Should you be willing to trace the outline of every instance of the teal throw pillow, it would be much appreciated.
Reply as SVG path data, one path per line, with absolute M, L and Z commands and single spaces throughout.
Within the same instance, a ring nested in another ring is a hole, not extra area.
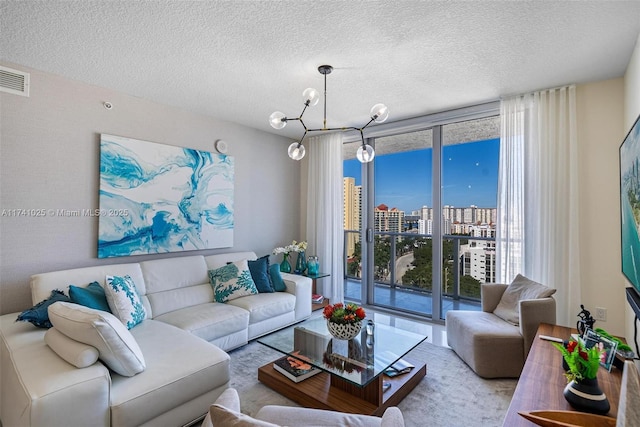
M 104 288 L 96 281 L 91 283 L 85 288 L 72 285 L 69 286 L 69 295 L 71 302 L 91 308 L 111 313 L 111 310 L 108 304 Z
M 271 278 L 274 290 L 280 292 L 286 291 L 286 286 L 283 279 L 280 273 L 280 267 L 278 264 L 274 264 L 269 267 L 269 271 Z
M 270 293 L 274 292 L 272 285 L 271 278 L 269 272 L 269 255 L 264 256 L 254 261 L 250 260 L 248 262 L 248 266 L 253 280 L 259 293 Z
M 133 280 L 129 275 L 123 276 L 106 276 L 105 294 L 111 311 L 129 330 L 143 321 L 146 317 L 146 312 L 140 298 Z
M 54 303 L 59 301 L 66 302 L 70 302 L 70 300 L 61 290 L 56 289 L 51 292 L 50 297 L 40 302 L 34 306 L 24 311 L 17 316 L 17 321 L 27 321 L 38 327 L 47 329 L 52 327 L 48 314 L 48 307 Z
M 231 263 L 217 269 L 207 271 L 214 293 L 214 297 L 216 301 L 222 303 L 244 296 L 256 294 L 258 293 L 255 283 L 252 279 L 247 260 L 243 260 Z

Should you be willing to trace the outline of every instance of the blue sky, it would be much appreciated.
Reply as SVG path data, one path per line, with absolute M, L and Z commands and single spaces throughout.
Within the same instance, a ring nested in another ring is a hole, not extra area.
M 443 147 L 443 205 L 462 207 L 473 205 L 480 207 L 496 207 L 499 154 L 499 138 L 478 142 L 450 145 Z M 431 176 L 432 172 L 432 149 L 426 149 L 400 153 L 375 156 L 375 165 L 376 198 L 375 205 L 383 203 L 391 208 L 395 207 L 409 214 L 423 206 L 432 206 Z M 344 161 L 344 177 L 356 177 L 356 185 L 360 185 L 361 177 L 361 165 L 357 159 Z

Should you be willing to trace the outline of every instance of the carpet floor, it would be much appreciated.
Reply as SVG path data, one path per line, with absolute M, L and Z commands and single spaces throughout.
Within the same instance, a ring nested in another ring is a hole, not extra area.
M 424 342 L 410 353 L 413 358 L 424 361 L 427 365 L 427 374 L 412 392 L 398 405 L 403 413 L 406 426 L 411 427 L 433 426 L 472 427 L 501 426 L 517 383 L 516 379 L 496 379 L 488 380 L 478 377 L 451 349 Z M 242 412 L 253 416 L 262 406 L 270 404 L 293 406 L 300 406 L 257 381 L 257 368 L 278 358 L 281 354 L 253 340 L 247 345 L 230 352 L 231 362 L 231 387 L 237 389 L 240 397 Z

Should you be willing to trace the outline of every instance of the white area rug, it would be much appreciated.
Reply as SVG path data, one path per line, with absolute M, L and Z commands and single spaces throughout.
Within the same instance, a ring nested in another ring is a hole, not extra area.
M 424 342 L 410 353 L 413 358 L 425 361 L 427 365 L 427 375 L 418 385 L 400 404 L 407 426 L 435 426 L 472 427 L 501 426 L 515 388 L 517 380 L 511 379 L 486 380 L 479 377 L 450 349 Z M 294 406 L 298 405 L 258 382 L 257 377 L 257 368 L 278 358 L 281 354 L 255 341 L 239 349 L 230 352 L 231 362 L 231 387 L 236 388 L 240 394 L 242 412 L 253 416 L 263 405 L 272 404 Z

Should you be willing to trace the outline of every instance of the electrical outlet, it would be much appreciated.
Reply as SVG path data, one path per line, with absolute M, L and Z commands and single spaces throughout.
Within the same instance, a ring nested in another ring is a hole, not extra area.
M 602 307 L 596 307 L 595 314 L 595 319 L 598 320 L 602 321 L 606 321 L 607 309 Z

